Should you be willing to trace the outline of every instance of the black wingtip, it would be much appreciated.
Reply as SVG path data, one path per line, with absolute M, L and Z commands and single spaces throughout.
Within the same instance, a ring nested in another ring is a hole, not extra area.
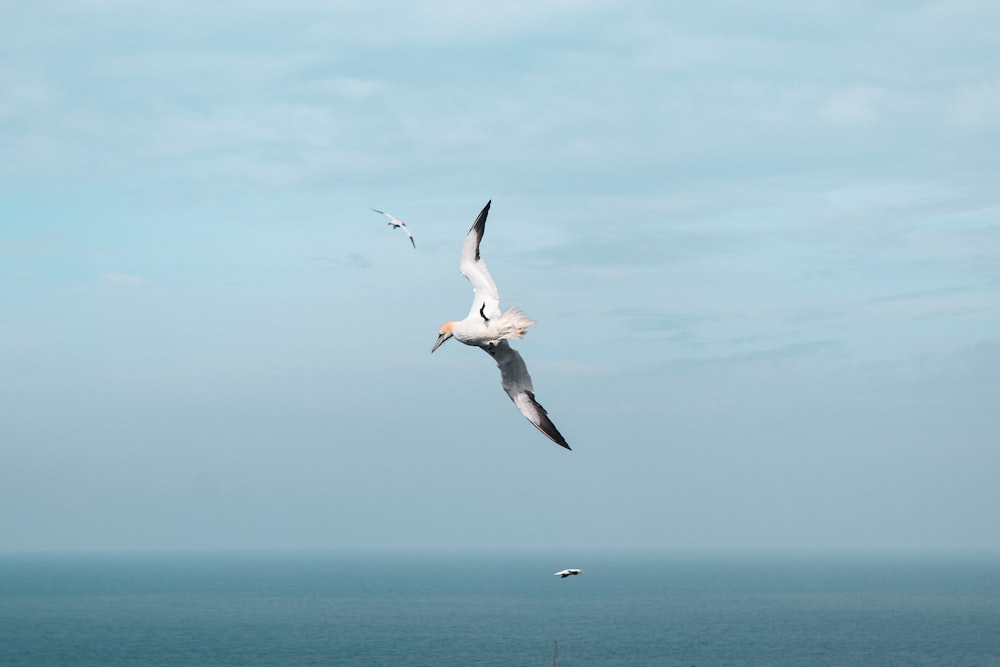
M 491 204 L 491 200 L 489 200 L 478 216 L 470 231 L 475 231 L 477 239 L 475 259 L 478 261 L 480 259 L 479 246 L 479 242 L 481 242 L 485 229 L 485 224 Z
M 546 418 L 547 424 L 547 428 L 543 428 L 539 427 L 539 430 L 551 440 L 562 447 L 572 452 L 572 450 L 568 443 L 551 421 Z
M 479 228 L 481 234 L 481 229 L 484 228 L 485 222 L 488 215 L 489 210 L 491 206 L 491 200 L 489 200 L 479 214 L 472 228 Z
M 565 438 L 559 431 L 549 417 L 545 408 L 538 403 L 532 391 L 526 391 L 527 395 L 534 406 L 538 408 L 539 414 L 539 423 L 535 423 L 529 419 L 529 422 L 533 424 L 537 429 L 552 441 L 568 450 L 572 450 Z

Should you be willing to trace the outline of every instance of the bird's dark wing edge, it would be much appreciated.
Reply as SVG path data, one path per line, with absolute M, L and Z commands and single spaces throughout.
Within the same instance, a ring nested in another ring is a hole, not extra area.
M 485 231 L 485 224 L 491 204 L 491 200 L 489 200 L 478 216 L 470 231 L 475 231 L 477 237 L 475 259 L 477 261 L 480 259 L 479 246 Z

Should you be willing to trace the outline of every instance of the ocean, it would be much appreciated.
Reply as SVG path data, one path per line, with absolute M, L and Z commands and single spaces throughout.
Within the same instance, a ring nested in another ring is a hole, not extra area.
M 572 562 L 538 554 L 274 553 L 124 553 L 0 554 L 0 664 L 4 666 L 114 666 L 185 667 L 330 665 L 339 667 L 550 666 L 562 667 L 751 665 L 805 667 L 817 665 L 1000 666 L 1000 559 L 987 557 L 892 557 L 603 555 Z M 582 575 L 561 579 L 552 573 L 567 567 L 583 567 Z

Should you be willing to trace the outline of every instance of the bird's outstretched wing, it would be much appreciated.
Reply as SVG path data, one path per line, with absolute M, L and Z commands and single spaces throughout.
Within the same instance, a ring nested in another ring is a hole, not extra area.
M 384 211 L 372 208 L 370 209 L 375 212 L 383 215 L 389 218 L 391 221 L 398 222 L 398 221 L 395 217 L 388 213 Z
M 414 249 L 415 249 L 415 241 L 412 234 L 409 230 L 405 225 L 400 225 L 399 229 L 401 229 L 406 233 L 409 238 Z
M 510 397 L 520 412 L 541 432 L 554 442 L 567 449 L 571 449 L 567 442 L 549 418 L 546 411 L 535 399 L 532 383 L 525 363 L 519 353 L 504 340 L 494 345 L 482 346 L 484 350 L 494 358 L 500 370 L 503 389 Z
M 488 270 L 486 263 L 480 256 L 479 247 L 485 231 L 485 224 L 491 204 L 491 199 L 485 206 L 470 229 L 463 243 L 459 268 L 461 272 L 472 284 L 474 291 L 474 299 L 470 312 L 470 316 L 482 316 L 488 319 L 500 314 L 499 303 L 500 299 L 496 285 Z

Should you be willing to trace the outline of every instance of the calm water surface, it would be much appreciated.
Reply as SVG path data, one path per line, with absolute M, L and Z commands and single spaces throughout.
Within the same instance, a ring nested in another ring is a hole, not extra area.
M 571 564 L 542 555 L 437 555 L 239 554 L 0 554 L 0 666 L 110 666 L 334 665 L 339 666 L 552 665 L 557 642 L 561 667 L 693 665 L 1000 665 L 1000 560 L 983 557 L 923 558 L 818 558 L 602 556 Z M 583 567 L 585 574 L 563 580 L 551 574 L 565 567 Z

